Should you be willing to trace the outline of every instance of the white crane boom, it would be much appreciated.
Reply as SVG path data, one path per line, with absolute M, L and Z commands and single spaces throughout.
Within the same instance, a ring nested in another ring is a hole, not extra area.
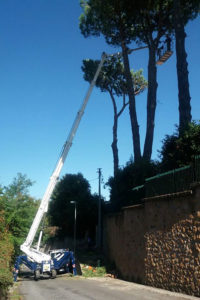
M 48 185 L 36 215 L 34 219 L 25 242 L 19 248 L 30 258 L 36 262 L 40 263 L 45 260 L 49 260 L 50 256 L 35 249 L 31 248 L 33 241 L 37 231 L 45 212 L 47 212 L 48 208 L 48 204 L 59 177 L 61 171 L 68 153 L 82 117 L 92 91 L 107 55 L 103 52 L 102 57 L 94 77 L 91 83 L 83 102 L 79 111 L 78 112 L 67 139 L 63 147 L 60 157 L 53 173 L 51 177 Z

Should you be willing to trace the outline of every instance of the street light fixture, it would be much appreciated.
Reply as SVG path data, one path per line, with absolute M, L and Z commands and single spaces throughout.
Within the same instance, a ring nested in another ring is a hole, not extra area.
M 71 204 L 74 204 L 74 255 L 75 257 L 76 243 L 76 214 L 77 216 L 76 207 L 76 201 L 70 201 Z

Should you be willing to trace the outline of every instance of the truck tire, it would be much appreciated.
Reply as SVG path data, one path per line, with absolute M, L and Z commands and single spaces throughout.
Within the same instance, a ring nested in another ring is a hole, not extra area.
M 38 270 L 37 269 L 34 273 L 34 280 L 37 281 L 40 279 L 40 271 Z
M 54 269 L 52 269 L 51 274 L 51 279 L 55 279 L 57 274 L 57 271 Z

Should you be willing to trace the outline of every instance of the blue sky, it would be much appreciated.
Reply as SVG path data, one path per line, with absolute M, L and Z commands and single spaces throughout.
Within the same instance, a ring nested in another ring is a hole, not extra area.
M 47 184 L 79 108 L 88 89 L 88 83 L 84 81 L 81 69 L 82 60 L 86 58 L 100 59 L 102 52 L 112 53 L 120 50 L 107 45 L 102 38 L 84 38 L 79 31 L 78 20 L 81 10 L 78 0 L 33 0 L 0 0 L 0 100 L 1 106 L 0 129 L 1 144 L 0 149 L 0 185 L 8 185 L 19 171 L 35 182 L 29 193 L 36 198 L 41 198 L 45 191 Z M 108 95 L 100 93 L 97 89 L 94 89 L 77 133 L 61 174 L 81 172 L 90 183 L 92 188 L 92 192 L 98 192 L 97 168 L 102 168 L 104 183 L 113 173 L 113 161 L 111 148 L 113 115 L 111 102 Z M 153 158 L 157 158 L 157 152 L 165 135 L 174 132 L 174 125 L 178 123 L 178 98 L 175 55 L 173 55 L 168 62 L 158 68 L 158 90 L 155 135 L 153 151 Z M 200 74 L 199 62 L 200 38 L 200 17 L 194 21 L 189 23 L 186 29 L 187 33 L 186 47 L 188 54 L 190 88 L 193 120 L 200 120 L 199 78 Z M 121 166 L 125 165 L 133 153 L 128 111 L 121 116 L 119 123 L 119 157 Z M 145 135 L 146 117 L 146 91 L 137 98 L 137 110 L 140 129 L 142 149 Z M 147 76 L 148 50 L 140 50 L 130 56 L 131 68 L 136 69 L 142 68 Z M 102 193 L 108 200 L 108 191 L 104 190 L 102 185 Z

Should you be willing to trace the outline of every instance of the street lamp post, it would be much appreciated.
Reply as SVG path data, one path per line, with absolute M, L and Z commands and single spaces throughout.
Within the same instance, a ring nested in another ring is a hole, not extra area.
M 77 214 L 76 207 L 76 201 L 70 201 L 71 204 L 74 204 L 74 255 L 75 257 L 76 245 L 76 218 Z
M 99 193 L 98 210 L 98 233 L 97 237 L 98 237 L 97 241 L 97 245 L 100 251 L 102 244 L 102 224 L 101 207 L 101 174 L 102 176 L 101 172 L 101 168 L 98 168 L 99 180 Z

